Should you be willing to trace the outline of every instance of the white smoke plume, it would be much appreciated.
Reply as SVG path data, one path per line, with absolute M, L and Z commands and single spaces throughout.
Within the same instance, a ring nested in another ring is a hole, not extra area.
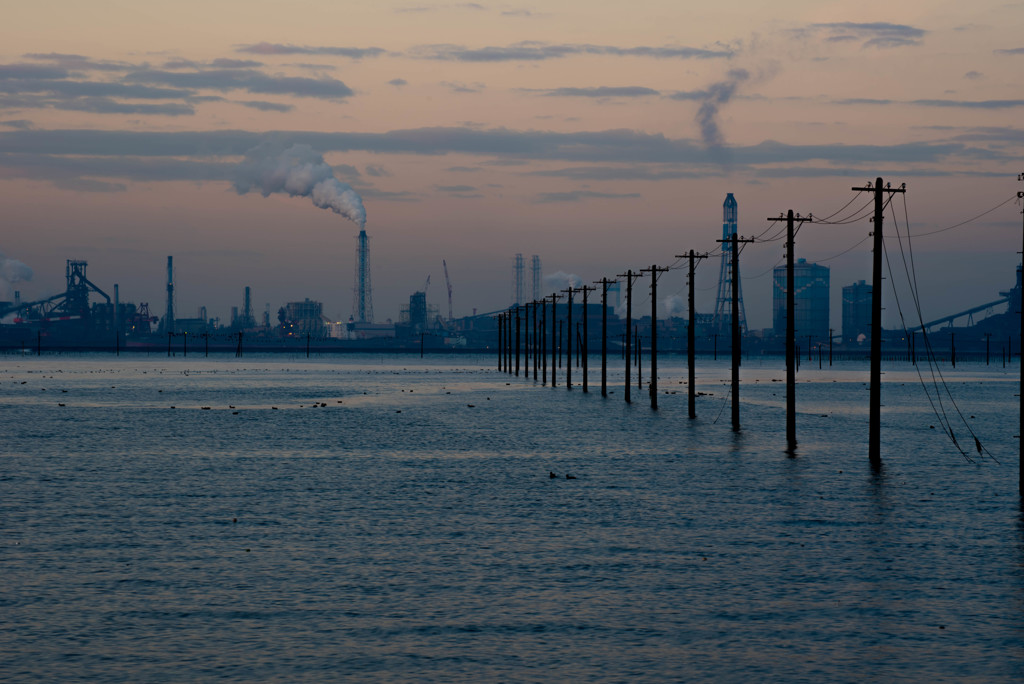
M 3 296 L 9 300 L 13 295 L 14 285 L 23 281 L 31 281 L 33 277 L 33 271 L 29 266 L 18 260 L 8 258 L 0 251 L 0 284 L 3 290 Z
M 247 152 L 245 161 L 239 165 L 234 183 L 235 190 L 241 195 L 256 190 L 265 197 L 273 193 L 285 193 L 291 196 L 309 197 L 315 206 L 332 211 L 354 222 L 361 228 L 365 227 L 366 213 L 361 198 L 351 186 L 337 179 L 332 168 L 309 145 L 296 144 L 285 150 L 276 145 L 265 143 Z
M 672 295 L 665 298 L 662 302 L 663 307 L 667 316 L 672 317 L 685 315 L 687 312 L 687 300 L 678 295 Z
M 577 274 L 567 274 L 561 271 L 555 273 L 546 275 L 543 278 L 545 290 L 559 292 L 563 289 L 567 289 L 570 287 L 577 288 L 583 285 L 582 279 Z
M 701 131 L 701 136 L 706 146 L 713 148 L 719 148 L 724 146 L 725 141 L 717 120 L 720 106 L 727 103 L 734 95 L 739 85 L 750 78 L 750 73 L 744 69 L 732 69 L 727 74 L 726 80 L 715 83 L 707 88 L 705 97 L 698 111 L 696 119 Z

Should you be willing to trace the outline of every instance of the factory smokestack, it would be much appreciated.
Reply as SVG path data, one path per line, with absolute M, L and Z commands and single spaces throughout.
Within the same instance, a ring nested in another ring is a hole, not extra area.
M 167 256 L 167 300 L 165 317 L 161 323 L 162 333 L 175 333 L 174 295 L 173 256 Z
M 234 182 L 234 188 L 240 195 L 256 190 L 265 197 L 271 194 L 282 193 L 292 196 L 309 197 L 315 206 L 330 210 L 351 220 L 361 228 L 365 227 L 366 213 L 360 196 L 349 185 L 338 180 L 334 175 L 334 170 L 309 145 L 296 144 L 285 150 L 272 143 L 264 143 L 248 151 L 244 162 L 239 164 Z

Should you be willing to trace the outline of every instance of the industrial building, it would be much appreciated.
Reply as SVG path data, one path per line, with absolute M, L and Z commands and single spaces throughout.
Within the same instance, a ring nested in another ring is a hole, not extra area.
M 872 286 L 866 284 L 865 279 L 842 288 L 842 337 L 844 342 L 854 343 L 867 339 L 870 334 L 872 295 Z
M 820 343 L 826 341 L 830 335 L 829 307 L 830 271 L 828 267 L 808 262 L 804 259 L 799 259 L 794 265 L 794 327 L 798 338 L 810 337 Z M 776 336 L 784 337 L 786 333 L 787 321 L 786 298 L 787 290 L 787 266 L 779 266 L 773 270 L 773 331 Z

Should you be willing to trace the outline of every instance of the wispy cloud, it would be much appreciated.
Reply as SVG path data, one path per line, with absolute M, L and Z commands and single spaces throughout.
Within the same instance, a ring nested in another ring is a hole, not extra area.
M 825 35 L 824 40 L 831 42 L 856 42 L 865 48 L 889 48 L 919 45 L 927 34 L 926 30 L 908 25 L 883 22 L 858 23 L 854 22 L 813 23 L 800 31 Z
M 1019 47 L 1017 48 L 1001 49 L 997 49 L 993 50 L 993 54 L 1010 55 L 1020 55 L 1024 54 L 1024 47 Z
M 240 101 L 238 102 L 244 106 L 262 111 L 282 112 L 281 113 L 292 111 L 294 106 L 285 104 L 263 101 Z
M 254 44 L 237 46 L 235 51 L 243 53 L 263 55 L 322 55 L 339 56 L 354 59 L 358 59 L 378 57 L 386 52 L 383 48 L 375 47 L 364 48 L 335 46 L 302 46 L 287 44 L 261 42 Z
M 591 199 L 634 199 L 642 197 L 640 193 L 610 193 L 585 190 L 576 190 L 578 191 L 542 193 L 535 199 L 535 203 L 550 203 L 579 202 Z
M 844 105 L 908 105 L 929 107 L 979 109 L 1003 109 L 1024 107 L 1024 99 L 988 100 L 968 100 L 934 99 L 901 100 L 866 98 L 847 98 L 849 99 L 832 100 L 833 104 Z
M 238 90 L 259 94 L 274 94 L 329 99 L 343 99 L 355 94 L 344 82 L 335 79 L 280 76 L 271 76 L 255 70 L 245 69 L 215 69 L 186 72 L 149 69 L 140 69 L 126 75 L 125 80 L 130 83 L 158 84 L 197 90 L 205 89 L 224 92 Z
M 560 97 L 611 98 L 632 97 L 659 96 L 660 92 L 651 88 L 639 86 L 602 86 L 589 88 L 577 87 L 563 87 L 539 91 L 545 96 Z
M 425 59 L 470 62 L 538 61 L 564 58 L 577 55 L 592 55 L 645 57 L 661 59 L 697 59 L 728 58 L 734 56 L 734 51 L 726 48 L 714 49 L 695 48 L 682 46 L 645 46 L 623 47 L 587 44 L 556 44 L 528 41 L 505 46 L 492 46 L 477 48 L 446 44 L 419 46 L 410 51 L 410 56 Z

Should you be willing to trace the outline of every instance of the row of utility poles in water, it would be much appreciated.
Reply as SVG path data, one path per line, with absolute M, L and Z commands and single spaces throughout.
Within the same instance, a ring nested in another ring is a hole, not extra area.
M 598 288 L 587 286 L 569 287 L 541 300 L 515 307 L 498 315 L 499 353 L 498 370 L 519 376 L 522 362 L 526 377 L 530 377 L 530 354 L 532 349 L 534 381 L 540 371 L 543 384 L 548 384 L 548 309 L 550 303 L 551 317 L 550 335 L 551 387 L 557 386 L 557 368 L 561 367 L 562 320 L 555 326 L 557 301 L 564 298 L 567 303 L 568 342 L 565 381 L 568 390 L 572 390 L 572 322 L 574 295 L 583 293 L 583 337 L 577 340 L 582 361 L 582 392 L 588 392 L 588 358 L 587 303 L 589 293 Z M 878 177 L 874 184 L 851 188 L 855 192 L 871 192 L 874 196 L 873 230 L 872 311 L 870 350 L 869 463 L 875 471 L 881 467 L 880 431 L 882 334 L 881 317 L 883 230 L 885 198 L 905 191 L 905 185 L 893 189 Z M 794 312 L 794 253 L 796 224 L 813 220 L 790 211 L 786 215 L 767 219 L 786 222 L 786 427 L 787 451 L 792 455 L 796 449 L 795 392 L 796 354 Z M 659 275 L 670 269 L 653 265 L 639 271 L 628 270 L 616 277 L 626 283 L 626 331 L 624 343 L 625 372 L 624 393 L 626 403 L 631 403 L 632 321 L 632 291 L 635 281 L 645 273 L 651 276 L 651 321 L 649 394 L 652 409 L 658 409 L 657 362 L 657 283 Z M 732 339 L 731 387 L 732 431 L 740 431 L 739 390 L 739 371 L 741 352 L 738 293 L 739 244 L 753 242 L 734 235 L 724 241 L 731 245 L 732 297 L 731 329 Z M 694 273 L 697 262 L 709 255 L 690 252 L 677 258 L 688 259 L 688 291 L 689 317 L 687 335 L 688 379 L 688 414 L 691 419 L 696 418 Z M 600 283 L 602 294 L 601 374 L 601 396 L 607 396 L 607 286 L 617 281 L 601 278 Z M 1020 493 L 1024 496 L 1024 440 L 1018 436 L 1020 443 Z M 1022 397 L 1020 413 L 1020 432 L 1024 436 L 1024 401 Z M 1022 359 L 1020 387 L 1024 398 L 1024 363 Z M 636 364 L 640 373 L 639 347 L 636 351 Z M 1021 315 L 1021 335 L 1024 340 L 1024 319 Z M 638 376 L 638 387 L 642 389 L 642 382 Z M 1023 173 L 1017 179 L 1024 181 Z

